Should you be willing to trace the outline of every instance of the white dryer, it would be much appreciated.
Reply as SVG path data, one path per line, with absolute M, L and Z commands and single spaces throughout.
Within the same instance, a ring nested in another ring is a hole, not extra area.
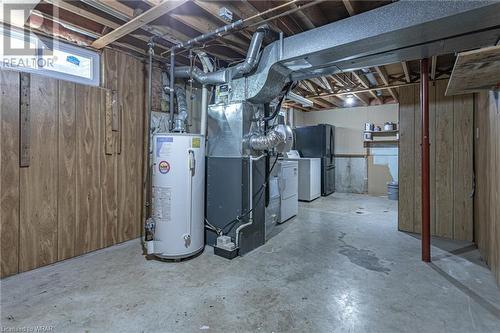
M 287 153 L 287 161 L 298 161 L 298 199 L 301 201 L 311 201 L 321 196 L 321 158 L 308 158 L 300 157 L 299 153 L 295 150 L 292 150 Z
M 279 186 L 281 197 L 281 214 L 280 222 L 282 223 L 298 214 L 298 161 L 294 160 L 280 160 Z

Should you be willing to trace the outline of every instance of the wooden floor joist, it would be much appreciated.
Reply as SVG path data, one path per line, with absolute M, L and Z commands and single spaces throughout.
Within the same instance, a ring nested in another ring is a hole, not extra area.
M 182 1 L 167 1 L 163 2 L 143 13 L 135 17 L 130 21 L 109 33 L 105 35 L 93 42 L 91 46 L 97 49 L 101 49 L 107 45 L 132 32 L 162 16 L 173 10 L 181 5 L 187 1 L 184 0 Z

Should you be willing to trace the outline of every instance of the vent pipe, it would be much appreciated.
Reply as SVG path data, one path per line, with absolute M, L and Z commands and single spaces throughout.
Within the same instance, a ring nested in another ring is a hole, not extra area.
M 254 34 L 250 43 L 245 60 L 237 65 L 214 72 L 207 73 L 196 67 L 183 66 L 175 69 L 175 77 L 184 78 L 191 78 L 191 77 L 201 84 L 220 84 L 228 82 L 232 79 L 240 77 L 251 72 L 255 68 L 258 63 L 259 58 L 259 54 L 265 35 L 270 31 L 268 25 L 263 25 L 258 28 Z

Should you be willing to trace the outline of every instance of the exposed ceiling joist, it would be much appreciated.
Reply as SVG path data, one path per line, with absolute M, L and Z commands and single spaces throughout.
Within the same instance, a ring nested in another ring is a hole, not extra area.
M 353 71 L 353 76 L 360 82 L 363 87 L 367 88 L 371 87 L 370 86 L 369 82 L 363 74 L 356 72 L 358 71 Z
M 234 8 L 232 8 L 231 3 L 224 3 L 222 4 L 215 1 L 206 1 L 194 0 L 194 2 L 198 7 L 202 9 L 209 14 L 221 24 L 226 24 L 231 23 L 223 19 L 220 15 L 220 8 L 225 7 L 229 10 L 234 13 Z M 246 37 L 250 39 L 252 37 L 250 33 L 244 30 L 241 30 L 240 33 Z M 253 32 L 256 29 L 252 29 Z M 235 14 L 239 16 L 236 12 Z
M 389 86 L 379 86 L 370 88 L 351 90 L 353 91 L 345 91 L 330 93 L 321 93 L 314 95 L 306 95 L 303 97 L 310 99 L 318 98 L 322 98 L 334 96 L 338 97 L 356 93 L 366 93 L 371 91 L 395 89 L 401 87 L 413 85 L 416 83 L 404 83 L 402 84 L 393 84 Z
M 318 105 L 323 108 L 331 108 L 335 106 L 334 104 L 322 98 L 318 98 L 314 100 L 313 103 Z
M 186 2 L 185 0 L 181 1 L 167 1 L 163 2 L 143 13 L 135 17 L 131 20 L 123 25 L 93 42 L 91 46 L 95 48 L 100 49 L 126 35 L 138 29 L 160 17 L 166 14 Z
M 375 91 L 369 91 L 368 93 L 380 104 L 384 104 L 382 98 L 380 98 Z
M 202 17 L 178 13 L 180 14 L 171 14 L 170 16 L 180 22 L 203 34 L 215 30 L 220 27 L 206 19 Z M 225 41 L 228 47 L 236 51 L 242 55 L 246 54 L 246 48 L 247 42 L 239 38 L 233 34 L 228 34 L 220 39 Z
M 120 27 L 120 24 L 95 14 L 89 11 L 76 6 L 68 2 L 63 1 L 45 0 L 45 2 L 53 5 L 84 18 L 91 20 L 112 29 L 116 29 Z M 130 36 L 140 40 L 147 43 L 150 38 L 144 35 L 140 34 L 131 34 Z M 161 49 L 165 50 L 167 49 L 165 46 L 158 44 L 157 47 Z
M 397 103 L 399 101 L 399 97 L 397 92 L 394 89 L 390 88 L 392 89 L 388 89 L 388 90 L 390 94 Z
M 299 18 L 299 19 L 302 24 L 308 29 L 313 29 L 316 27 L 312 21 L 310 19 L 303 11 L 299 10 L 294 14 Z M 294 3 L 290 6 L 293 8 L 298 8 L 298 6 Z
M 133 17 L 134 15 L 134 10 L 126 5 L 116 0 L 94 0 L 104 5 L 128 16 L 129 17 Z
M 306 90 L 310 91 L 311 92 L 316 93 L 316 90 L 313 85 L 309 80 L 305 80 L 301 81 L 303 82 L 306 88 Z
M 406 82 L 409 83 L 411 82 L 411 78 L 409 69 L 406 61 L 404 61 L 401 63 L 405 77 Z
M 327 91 L 332 92 L 333 92 L 333 88 L 332 86 L 326 77 L 325 78 L 324 76 L 319 78 L 321 82 L 325 85 Z
M 387 73 L 384 67 L 382 66 L 376 66 L 375 69 L 379 76 L 383 82 L 383 84 L 387 86 L 389 85 L 389 81 Z
M 343 3 L 346 9 L 350 16 L 354 16 L 356 13 L 351 0 L 342 0 Z
M 329 97 L 324 97 L 323 99 L 333 104 L 338 107 L 343 107 L 344 105 L 344 101 L 341 99 L 337 97 L 333 96 L 327 96 Z
M 113 29 L 117 29 L 120 25 L 120 24 L 110 20 L 74 5 L 69 2 L 64 1 L 52 0 L 44 0 L 44 2 L 51 4 L 69 12 L 91 20 L 100 24 L 108 27 Z
M 432 81 L 434 81 L 436 77 L 436 72 L 437 60 L 437 56 L 432 56 L 431 61 L 431 72 L 430 77 Z
M 365 97 L 359 94 L 354 93 L 353 96 L 363 103 L 366 107 L 367 106 L 370 104 L 369 100 Z
M 325 82 L 321 79 L 325 79 L 322 77 L 320 78 L 311 78 L 310 81 L 311 81 L 315 84 L 322 89 L 327 90 L 329 90 L 329 88 L 327 84 L 325 84 Z
M 382 80 L 385 86 L 389 86 L 390 84 L 386 69 L 385 68 L 384 66 L 376 66 L 375 69 L 378 74 Z M 390 94 L 394 99 L 396 101 L 398 101 L 398 96 L 396 92 L 391 88 L 388 89 L 388 90 Z

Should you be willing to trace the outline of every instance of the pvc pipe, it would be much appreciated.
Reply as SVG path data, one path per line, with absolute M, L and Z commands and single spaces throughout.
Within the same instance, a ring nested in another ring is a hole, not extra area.
M 421 237 L 422 245 L 422 261 L 427 262 L 431 262 L 430 235 L 430 156 L 429 151 L 430 149 L 429 134 L 429 62 L 427 58 L 420 60 L 420 98 L 422 127 L 422 158 L 421 162 L 422 174 L 421 180 L 422 196 L 422 233 Z
M 236 229 L 235 234 L 236 234 L 235 238 L 235 242 L 236 248 L 239 248 L 239 237 L 240 231 L 249 226 L 253 224 L 253 161 L 255 161 L 259 160 L 265 156 L 267 155 L 260 155 L 259 157 L 255 158 L 251 156 L 249 158 L 249 207 L 250 211 L 249 216 L 249 222 L 241 225 Z
M 201 115 L 200 134 L 206 136 L 207 134 L 207 124 L 208 102 L 208 88 L 206 84 L 203 84 L 202 87 L 201 113 Z M 208 73 L 208 72 L 213 70 L 213 67 L 210 66 L 209 61 L 205 54 L 199 54 L 203 69 L 204 73 Z
M 169 106 L 170 120 L 169 129 L 170 131 L 173 127 L 174 122 L 174 94 L 175 72 L 175 54 L 174 50 L 172 50 L 170 56 L 170 73 L 169 77 L 170 81 L 169 96 Z
M 207 126 L 207 122 L 208 102 L 208 90 L 207 85 L 203 85 L 202 88 L 201 112 L 201 119 L 200 134 L 206 136 Z

